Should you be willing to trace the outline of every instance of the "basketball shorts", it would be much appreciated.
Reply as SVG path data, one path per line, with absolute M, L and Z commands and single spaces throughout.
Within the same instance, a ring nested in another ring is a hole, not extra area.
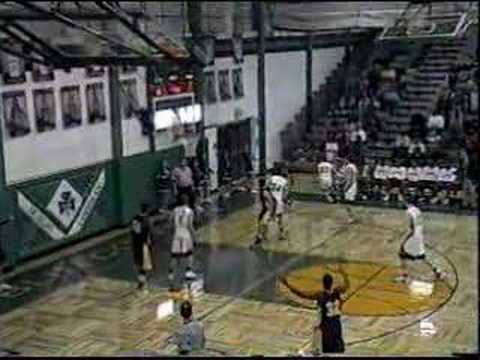
M 286 207 L 284 202 L 277 199 L 275 199 L 272 211 L 272 216 L 279 216 L 283 215 L 285 211 L 285 207 Z
M 327 192 L 331 191 L 333 184 L 332 180 L 330 179 L 325 179 L 319 178 L 319 183 L 320 191 L 323 192 Z
M 357 185 L 355 182 L 353 185 L 348 188 L 345 192 L 345 200 L 351 202 L 355 201 L 357 194 Z
M 325 323 L 320 326 L 322 343 L 322 353 L 343 353 L 345 350 L 345 346 L 343 338 L 342 329 L 340 321 L 335 321 L 330 324 L 325 324 Z
M 192 237 L 190 234 L 175 234 L 172 242 L 171 249 L 171 255 L 174 257 L 184 257 L 188 256 L 192 254 L 194 245 Z
M 414 255 L 409 253 L 405 250 L 404 246 L 402 246 L 399 252 L 399 256 L 401 259 L 410 260 L 424 260 L 426 257 L 425 253 L 421 254 Z

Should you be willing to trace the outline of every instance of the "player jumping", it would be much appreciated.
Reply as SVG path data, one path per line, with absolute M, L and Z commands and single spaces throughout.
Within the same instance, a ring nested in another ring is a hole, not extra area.
M 410 229 L 405 239 L 401 245 L 399 255 L 401 264 L 402 274 L 396 281 L 407 283 L 410 277 L 407 268 L 407 261 L 422 261 L 432 268 L 437 279 L 438 278 L 443 278 L 443 273 L 438 268 L 427 261 L 425 252 L 423 228 L 423 215 L 420 209 L 416 207 L 412 198 L 408 198 L 404 203 L 407 209 L 406 211 L 410 224 Z
M 274 168 L 272 172 L 273 174 L 267 181 L 266 187 L 269 197 L 269 201 L 272 203 L 271 216 L 277 223 L 279 227 L 280 235 L 280 240 L 285 240 L 284 216 L 288 203 L 288 181 L 287 179 L 279 168 Z

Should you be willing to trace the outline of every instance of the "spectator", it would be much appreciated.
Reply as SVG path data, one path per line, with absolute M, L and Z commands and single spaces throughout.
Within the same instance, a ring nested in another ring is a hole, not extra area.
M 393 110 L 397 107 L 401 100 L 398 91 L 398 86 L 396 82 L 396 73 L 394 69 L 390 68 L 385 68 L 381 73 L 381 81 L 379 89 L 377 96 L 381 103 L 381 109 L 388 112 L 391 115 L 393 115 Z
M 413 157 L 423 157 L 426 153 L 426 147 L 424 143 L 418 137 L 413 139 L 409 147 L 408 148 L 408 154 Z
M 176 334 L 173 341 L 177 346 L 180 355 L 190 355 L 205 349 L 205 333 L 203 324 L 199 321 L 193 319 L 192 304 L 188 301 L 183 301 L 180 306 L 180 314 L 183 320 L 183 325 L 179 331 Z
M 185 157 L 181 162 L 180 166 L 175 167 L 172 173 L 173 178 L 174 182 L 174 193 L 177 199 L 178 203 L 181 195 L 182 194 L 186 194 L 189 199 L 189 204 L 192 209 L 195 209 L 195 197 L 194 182 L 193 173 L 191 169 L 188 165 L 187 159 Z
M 334 159 L 338 156 L 339 150 L 339 146 L 336 140 L 335 133 L 330 131 L 327 135 L 327 141 L 325 145 L 326 160 L 329 162 L 333 162 Z
M 132 235 L 132 250 L 137 273 L 138 284 L 137 289 L 142 290 L 146 290 L 148 278 L 148 273 L 152 270 L 151 253 L 151 232 L 149 220 L 148 207 L 146 204 L 141 204 L 141 213 L 134 218 L 131 225 Z
M 379 88 L 381 76 L 381 72 L 383 68 L 382 63 L 382 61 L 376 58 L 373 62 L 373 68 L 369 71 L 367 75 L 368 79 L 368 87 L 367 92 L 369 97 L 374 99 L 377 95 Z

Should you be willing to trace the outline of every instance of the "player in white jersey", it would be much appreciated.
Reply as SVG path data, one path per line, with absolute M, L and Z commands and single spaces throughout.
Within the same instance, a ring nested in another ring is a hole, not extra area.
M 172 284 L 174 277 L 174 264 L 178 265 L 179 260 L 187 258 L 188 260 L 187 270 L 185 274 L 185 279 L 195 279 L 196 275 L 193 271 L 193 252 L 195 243 L 194 234 L 194 228 L 193 224 L 194 218 L 194 212 L 188 205 L 188 197 L 185 193 L 180 196 L 180 204 L 173 210 L 174 224 L 174 233 L 173 240 L 171 244 L 171 258 L 169 270 L 169 280 Z
M 273 170 L 273 174 L 267 181 L 266 187 L 271 201 L 272 206 L 271 213 L 271 218 L 275 220 L 278 224 L 280 232 L 280 240 L 285 240 L 284 218 L 284 214 L 286 213 L 288 201 L 288 181 L 286 177 L 282 173 L 280 169 L 276 168 Z
M 333 189 L 334 173 L 334 167 L 332 163 L 327 161 L 325 161 L 318 164 L 317 168 L 318 172 L 318 180 L 320 187 L 320 191 L 321 195 L 326 197 L 329 202 L 333 202 L 332 193 Z
M 402 243 L 400 247 L 399 255 L 401 263 L 402 274 L 397 280 L 401 282 L 407 282 L 410 277 L 407 268 L 407 261 L 422 261 L 428 264 L 433 270 L 437 278 L 444 276 L 439 269 L 427 261 L 426 257 L 424 241 L 424 226 L 423 215 L 420 209 L 415 205 L 413 200 L 407 196 L 407 200 L 405 202 L 407 216 L 410 224 L 410 229 L 405 239 Z
M 358 189 L 358 170 L 355 164 L 349 161 L 348 161 L 346 165 L 343 167 L 342 172 L 345 177 L 344 192 L 344 199 L 347 203 L 348 222 L 351 223 L 355 222 L 354 216 L 352 211 L 348 203 L 352 203 L 356 200 Z

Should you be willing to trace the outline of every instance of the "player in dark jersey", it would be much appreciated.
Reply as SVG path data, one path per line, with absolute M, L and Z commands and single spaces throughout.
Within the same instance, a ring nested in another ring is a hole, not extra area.
M 344 279 L 344 286 L 340 287 L 333 287 L 333 277 L 328 273 L 323 276 L 323 284 L 324 290 L 320 292 L 320 293 L 316 300 L 319 314 L 319 322 L 316 327 L 321 333 L 322 353 L 343 353 L 345 350 L 345 346 L 342 332 L 341 313 L 342 306 L 346 299 L 345 297 L 345 293 L 349 286 L 348 278 L 340 266 L 340 271 Z
M 315 293 L 309 293 L 301 292 L 290 284 L 286 278 L 282 278 L 283 283 L 288 287 L 291 292 L 303 298 L 316 301 L 318 312 L 318 320 L 314 326 L 312 346 L 312 353 L 317 356 L 320 352 L 327 353 L 344 353 L 345 347 L 342 331 L 341 314 L 342 307 L 347 299 L 345 295 L 346 291 L 350 288 L 350 284 L 349 279 L 341 264 L 337 270 L 343 279 L 343 286 L 333 287 L 333 276 L 327 273 L 323 277 L 323 290 Z M 321 349 L 319 349 L 319 339 L 321 333 Z
M 265 185 L 267 180 L 263 176 L 259 178 L 259 197 L 261 208 L 260 212 L 257 218 L 257 232 L 256 237 L 254 243 L 250 246 L 255 246 L 261 244 L 261 242 L 265 240 L 268 230 L 268 222 L 270 217 L 269 208 L 269 204 L 267 194 L 267 190 Z

